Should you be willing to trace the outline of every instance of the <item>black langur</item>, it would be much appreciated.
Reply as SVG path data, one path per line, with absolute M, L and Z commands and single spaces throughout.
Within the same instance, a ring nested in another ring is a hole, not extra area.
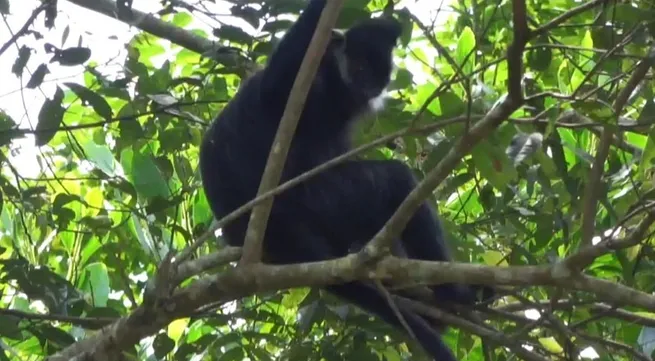
M 340 164 L 275 197 L 264 239 L 265 262 L 280 264 L 317 261 L 346 256 L 354 245 L 361 245 L 374 236 L 415 186 L 416 181 L 410 169 L 399 161 L 354 160 Z M 271 145 L 301 63 L 327 0 L 309 0 L 307 7 L 281 40 L 268 61 L 267 66 L 248 79 L 207 130 L 200 148 L 200 168 L 204 190 L 215 217 L 220 219 L 255 197 Z M 392 70 L 392 52 L 401 33 L 401 24 L 390 18 L 377 18 L 364 21 L 342 33 L 334 32 L 308 95 L 284 169 L 282 181 L 288 180 L 350 150 L 350 126 L 363 115 L 380 108 L 380 100 L 389 84 Z M 430 204 L 426 201 L 417 211 L 401 234 L 402 248 L 408 258 L 444 261 L 451 260 L 440 224 Z M 380 317 L 396 327 L 403 327 L 384 296 L 371 286 L 361 282 L 350 282 L 326 287 L 327 291 Z M 428 321 L 414 312 L 401 310 L 402 316 L 422 346 L 438 361 L 455 361 L 454 356 Z M 475 303 L 475 288 L 463 285 L 444 284 L 432 287 L 438 300 L 463 304 Z M 249 219 L 249 212 L 222 228 L 224 237 L 230 245 L 242 247 Z

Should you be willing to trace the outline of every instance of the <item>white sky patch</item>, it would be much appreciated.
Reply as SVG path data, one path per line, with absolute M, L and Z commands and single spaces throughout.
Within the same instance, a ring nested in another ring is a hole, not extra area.
M 38 113 L 45 99 L 53 95 L 58 83 L 62 81 L 83 83 L 83 70 L 82 66 L 66 67 L 53 63 L 48 65 L 50 72 L 39 89 L 22 89 L 37 66 L 42 63 L 47 63 L 52 56 L 44 52 L 43 45 L 46 41 L 58 47 L 62 47 L 62 35 L 65 28 L 69 26 L 69 35 L 63 47 L 82 45 L 90 48 L 92 52 L 91 60 L 99 64 L 98 70 L 110 76 L 119 71 L 127 53 L 124 46 L 139 30 L 111 18 L 80 7 L 69 2 L 59 2 L 57 18 L 53 29 L 45 29 L 42 14 L 38 17 L 33 28 L 45 37 L 37 42 L 32 35 L 21 37 L 18 43 L 35 49 L 21 79 L 17 78 L 10 70 L 17 56 L 18 46 L 12 45 L 0 58 L 0 84 L 4 84 L 0 92 L 0 108 L 6 112 L 23 128 L 32 128 L 36 126 Z M 37 177 L 41 171 L 41 165 L 36 161 L 39 155 L 49 158 L 53 155 L 51 149 L 47 146 L 35 148 L 33 135 L 28 135 L 24 138 L 13 141 L 9 159 L 21 175 L 32 178 Z M 442 25 L 449 13 L 437 8 L 451 0 L 436 3 L 431 0 L 402 0 L 396 8 L 406 7 L 424 23 Z M 40 2 L 32 0 L 24 0 L 11 2 L 11 15 L 6 18 L 13 34 L 21 27 Z M 213 4 L 206 2 L 207 10 L 218 14 L 217 19 L 224 23 L 241 27 L 250 34 L 258 31 L 241 19 L 230 16 L 229 9 L 231 5 L 225 1 L 220 0 Z M 418 84 L 423 83 L 429 78 L 422 76 L 424 66 L 408 56 L 404 61 L 404 65 L 414 74 L 414 79 Z M 200 14 L 187 28 L 199 28 L 211 33 L 211 26 L 217 22 Z M 160 9 L 160 0 L 141 0 L 134 3 L 136 9 L 146 12 L 153 12 Z M 169 51 L 152 60 L 155 65 L 171 58 L 171 52 Z M 12 35 L 4 24 L 0 29 L 0 39 L 9 39 Z M 420 46 L 425 51 L 428 46 Z
M 603 237 L 599 236 L 596 236 L 592 237 L 592 245 L 596 245 L 602 241 L 604 236 L 605 239 L 618 239 L 623 231 L 623 228 L 619 226 L 620 227 L 612 228 L 608 229 L 603 232 Z
M 595 351 L 595 349 L 591 347 L 587 347 L 580 352 L 580 358 L 587 359 L 596 359 L 600 358 L 599 354 Z
M 524 314 L 526 318 L 533 320 L 538 320 L 541 316 L 539 311 L 535 309 L 527 309 L 529 310 L 525 310 Z

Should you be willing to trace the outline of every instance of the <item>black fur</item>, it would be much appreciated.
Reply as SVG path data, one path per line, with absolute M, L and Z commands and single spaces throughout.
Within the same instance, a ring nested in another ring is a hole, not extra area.
M 415 185 L 416 181 L 409 168 L 400 162 L 355 160 L 341 164 L 275 197 L 264 241 L 265 261 L 273 263 L 292 263 L 324 260 L 346 255 L 354 245 L 363 245 L 380 229 Z M 326 0 L 310 0 L 307 7 L 296 22 L 282 39 L 265 68 L 254 75 L 245 83 L 208 129 L 201 146 L 200 165 L 204 189 L 216 219 L 221 218 L 255 197 L 269 151 L 293 83 L 318 21 Z M 401 32 L 400 24 L 391 19 L 371 19 L 353 27 L 344 34 L 335 32 L 311 88 L 284 168 L 282 181 L 288 180 L 350 149 L 350 124 L 369 110 L 369 100 L 378 95 L 389 84 L 392 67 L 392 51 Z M 431 206 L 426 202 L 418 210 L 402 233 L 403 249 L 408 257 L 426 260 L 450 260 L 441 227 Z M 328 291 L 381 317 L 397 327 L 402 327 L 384 297 L 371 287 L 358 281 L 326 287 Z M 453 355 L 427 321 L 417 314 L 403 310 L 403 316 L 423 347 L 438 361 L 455 361 Z M 448 284 L 434 287 L 435 295 L 443 301 L 466 303 L 473 302 L 475 297 L 469 287 Z M 242 246 L 249 218 L 248 213 L 223 228 L 224 237 L 230 245 Z

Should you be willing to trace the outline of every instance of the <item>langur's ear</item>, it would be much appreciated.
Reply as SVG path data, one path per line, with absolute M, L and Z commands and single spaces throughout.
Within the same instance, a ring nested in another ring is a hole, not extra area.
M 347 39 L 349 44 L 356 48 L 367 44 L 375 44 L 374 47 L 395 47 L 398 39 L 402 32 L 402 26 L 397 20 L 387 17 L 380 17 L 365 20 L 348 29 L 344 35 Z

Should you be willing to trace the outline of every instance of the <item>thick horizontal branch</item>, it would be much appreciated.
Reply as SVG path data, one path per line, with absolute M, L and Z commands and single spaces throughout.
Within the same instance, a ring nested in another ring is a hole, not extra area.
M 357 280 L 378 280 L 386 282 L 393 287 L 435 284 L 454 282 L 496 285 L 532 286 L 543 285 L 572 289 L 593 293 L 611 304 L 633 305 L 655 313 L 655 297 L 616 283 L 579 275 L 568 278 L 555 278 L 550 266 L 529 266 L 497 267 L 463 263 L 430 262 L 391 257 L 382 259 L 375 268 L 369 269 L 359 266 L 358 256 L 354 254 L 339 259 L 320 262 L 278 266 L 259 264 L 231 269 L 219 275 L 201 278 L 186 288 L 178 291 L 165 303 L 154 309 L 147 309 L 142 305 L 128 316 L 107 327 L 93 336 L 71 346 L 55 356 L 49 357 L 50 361 L 68 360 L 83 353 L 91 360 L 100 360 L 100 356 L 117 349 L 125 349 L 137 343 L 143 338 L 153 334 L 177 318 L 184 317 L 200 307 L 210 303 L 225 302 L 257 293 L 306 286 L 322 287 L 332 284 Z

